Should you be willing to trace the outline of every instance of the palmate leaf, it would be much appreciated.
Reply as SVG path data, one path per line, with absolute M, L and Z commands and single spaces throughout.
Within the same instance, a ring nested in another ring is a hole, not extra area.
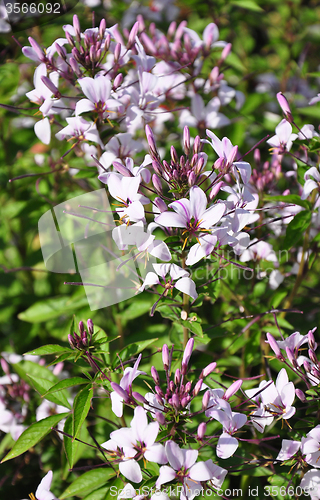
M 61 420 L 69 415 L 69 412 L 51 416 L 34 423 L 27 429 L 23 432 L 16 442 L 11 450 L 4 458 L 1 462 L 2 463 L 9 460 L 14 458 L 26 452 L 40 441 L 50 432 L 52 428 L 56 426 Z

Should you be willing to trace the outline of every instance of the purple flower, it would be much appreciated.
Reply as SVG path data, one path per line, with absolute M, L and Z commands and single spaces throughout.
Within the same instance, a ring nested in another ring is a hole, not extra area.
M 135 363 L 133 368 L 128 366 L 124 371 L 123 377 L 120 382 L 120 386 L 122 390 L 126 393 L 129 398 L 132 391 L 132 384 L 134 379 L 141 374 L 145 374 L 146 373 L 137 369 L 141 360 L 142 355 L 140 354 Z M 123 403 L 124 397 L 114 391 L 111 394 L 112 411 L 114 412 L 117 417 L 122 417 L 123 413 Z

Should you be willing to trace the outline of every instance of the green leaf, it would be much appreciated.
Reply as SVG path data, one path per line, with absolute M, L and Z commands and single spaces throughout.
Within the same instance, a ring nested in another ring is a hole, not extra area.
M 104 487 L 98 489 L 86 496 L 83 500 L 106 500 L 106 495 L 108 491 L 109 487 Z
M 61 296 L 57 297 L 49 298 L 44 301 L 37 302 L 30 307 L 25 311 L 19 314 L 18 317 L 20 320 L 32 323 L 38 323 L 59 317 L 66 314 L 71 313 L 77 308 L 83 307 L 87 305 L 87 301 L 86 297 L 78 297 L 73 298 L 68 296 Z
M 38 348 L 34 350 L 29 351 L 24 355 L 37 355 L 41 356 L 43 355 L 58 354 L 65 353 L 69 351 L 73 351 L 68 347 L 64 347 L 56 344 L 50 344 Z
M 39 377 L 35 378 L 29 375 L 28 376 L 30 381 L 35 390 L 39 392 L 41 396 L 55 404 L 64 406 L 69 409 L 71 408 L 70 404 L 67 399 L 68 393 L 65 391 L 60 393 L 56 395 L 47 395 L 48 391 L 52 387 L 52 383 L 48 380 L 40 378 Z
M 72 468 L 75 462 L 76 454 L 79 444 L 79 442 L 70 438 L 65 435 L 64 434 L 63 439 L 64 447 L 67 458 L 69 465 L 70 468 Z M 73 416 L 71 415 L 70 414 L 66 420 L 64 427 L 64 432 L 71 435 L 72 437 L 73 429 Z
M 298 195 L 292 194 L 287 196 L 279 195 L 275 196 L 265 195 L 264 198 L 265 200 L 269 201 L 284 202 L 289 204 L 293 204 L 301 206 L 307 209 L 310 209 L 312 205 L 309 201 L 305 200 L 301 200 L 300 196 Z
M 75 398 L 73 408 L 73 433 L 72 431 L 73 439 L 77 437 L 80 431 L 82 425 L 90 409 L 91 401 L 93 394 L 93 389 L 91 385 L 84 388 L 79 392 Z
M 73 378 L 65 379 L 52 386 L 51 387 L 44 395 L 44 397 L 48 397 L 46 396 L 55 392 L 60 391 L 67 388 L 75 386 L 84 384 L 88 384 L 89 380 L 87 378 L 77 377 L 71 377 Z
M 230 4 L 238 7 L 253 11 L 258 12 L 264 12 L 263 10 L 257 3 L 252 0 L 235 0 L 231 2 L 230 3 Z
M 34 423 L 27 429 L 23 432 L 16 442 L 11 450 L 4 458 L 1 463 L 14 458 L 18 456 L 27 451 L 35 445 L 47 435 L 51 431 L 52 427 L 54 427 L 64 418 L 69 415 L 69 411 L 68 413 L 63 413 L 56 415 L 51 416 Z
M 121 312 L 121 321 L 126 321 L 134 319 L 148 313 L 151 309 L 153 302 L 153 296 L 150 297 L 150 294 L 146 295 L 146 294 L 140 297 L 130 304 L 125 310 Z
M 285 239 L 283 243 L 283 249 L 287 250 L 291 248 L 297 244 L 309 226 L 311 221 L 312 212 L 304 210 L 296 214 L 293 220 L 288 224 Z
M 119 352 L 119 355 L 122 360 L 126 360 L 133 356 L 140 353 L 150 345 L 158 340 L 158 338 L 153 338 L 155 339 L 151 339 L 141 342 L 134 343 L 130 344 L 123 349 Z M 115 361 L 118 365 L 118 358 L 117 357 Z
M 116 474 L 112 469 L 101 468 L 97 468 L 86 472 L 79 477 L 70 485 L 67 488 L 60 496 L 60 500 L 63 500 L 74 495 L 83 495 L 87 494 L 100 487 L 106 485 L 111 478 Z
M 24 360 L 20 362 L 12 365 L 16 373 L 24 380 L 28 383 L 30 375 L 35 378 L 40 378 L 48 380 L 54 384 L 58 382 L 58 378 L 47 368 L 36 363 L 28 360 Z

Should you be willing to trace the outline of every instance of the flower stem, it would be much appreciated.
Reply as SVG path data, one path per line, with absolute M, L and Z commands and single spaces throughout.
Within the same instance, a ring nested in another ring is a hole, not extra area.
M 189 297 L 187 294 L 183 294 L 183 312 L 184 310 L 187 314 L 187 317 L 189 314 Z M 187 327 L 183 327 L 183 347 L 185 348 L 187 343 L 189 339 L 189 331 Z

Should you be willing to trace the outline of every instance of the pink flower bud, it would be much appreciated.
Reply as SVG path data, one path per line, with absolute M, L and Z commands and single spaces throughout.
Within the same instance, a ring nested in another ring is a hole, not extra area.
M 216 197 L 219 192 L 222 185 L 224 184 L 223 181 L 221 181 L 219 182 L 213 186 L 209 195 L 209 200 L 211 201 Z
M 129 396 L 120 385 L 116 384 L 118 383 L 111 382 L 111 386 L 113 390 L 127 402 L 129 400 Z
M 290 348 L 286 347 L 286 353 L 289 361 L 293 366 L 294 368 L 298 368 L 298 365 L 293 352 Z
M 187 394 L 191 389 L 192 384 L 189 380 L 185 386 L 184 390 Z
M 78 64 L 75 58 L 70 56 L 69 63 L 72 69 L 78 78 L 82 76 L 82 73 Z
M 153 174 L 152 177 L 152 182 L 154 187 L 157 192 L 161 195 L 163 191 L 162 192 L 162 187 L 161 180 L 159 178 L 156 174 Z
M 175 33 L 177 24 L 176 24 L 175 20 L 174 22 L 173 20 L 169 26 L 167 33 L 168 37 L 169 38 L 173 37 L 174 33 Z
M 193 154 L 199 153 L 201 150 L 201 141 L 199 136 L 196 136 L 195 141 L 194 139 L 193 150 Z
M 269 333 L 266 334 L 267 338 L 267 343 L 269 343 L 270 347 L 273 351 L 278 359 L 282 361 L 284 360 L 284 358 L 276 341 L 273 336 Z
M 164 396 L 164 394 L 160 386 L 158 385 L 156 385 L 155 388 L 156 393 L 163 398 Z
M 162 350 L 162 359 L 165 371 L 167 371 L 169 366 L 169 350 L 167 345 L 165 344 L 164 343 Z
M 151 368 L 151 375 L 156 385 L 160 385 L 160 380 L 159 375 L 157 371 L 153 365 Z
M 277 92 L 277 99 L 280 106 L 285 116 L 285 117 L 289 123 L 293 123 L 293 117 L 291 112 L 290 107 L 287 100 L 283 94 L 281 93 L 283 92 L 279 92 L 278 94 Z
M 204 380 L 200 378 L 197 382 L 194 388 L 193 393 L 194 396 L 197 396 L 201 389 L 203 381 Z
M 7 362 L 6 362 L 4 358 L 1 358 L 0 360 L 1 366 L 5 374 L 8 375 L 10 374 L 9 366 Z
M 163 400 L 161 396 L 157 394 L 156 396 L 156 400 L 159 405 L 163 406 L 164 404 Z
M 125 177 L 131 177 L 133 176 L 131 172 L 123 165 L 119 162 L 115 161 L 113 163 L 113 167 L 122 175 Z
M 61 95 L 58 89 L 54 84 L 49 78 L 45 76 L 41 76 L 41 80 L 52 93 L 55 98 L 60 98 L 61 96 Z
M 194 339 L 192 338 L 191 337 L 188 341 L 184 351 L 182 362 L 182 373 L 184 374 L 187 372 L 183 373 L 184 369 L 185 366 L 185 370 L 186 369 L 190 359 L 194 345 Z
M 227 165 L 231 166 L 236 158 L 238 151 L 238 146 L 234 146 L 229 154 L 227 158 Z
M 295 393 L 298 398 L 304 403 L 306 402 L 306 397 L 303 391 L 302 390 L 297 388 L 296 390 L 295 388 Z
M 172 396 L 172 406 L 176 407 L 177 408 L 181 407 L 180 406 L 180 401 L 178 395 L 174 393 Z
M 123 75 L 120 73 L 115 77 L 114 82 L 113 89 L 115 90 L 122 84 L 123 80 Z
M 127 45 L 127 48 L 130 48 L 135 42 L 135 40 L 139 30 L 139 22 L 137 21 L 133 26 L 130 32 Z
M 196 176 L 194 172 L 195 171 L 191 171 L 190 173 L 189 171 L 188 179 L 188 183 L 189 187 L 191 187 L 195 185 L 196 181 Z
M 77 15 L 74 15 L 73 18 L 73 25 L 75 32 L 77 41 L 80 42 L 81 40 L 81 29 L 79 19 Z
M 30 44 L 34 50 L 36 54 L 41 61 L 45 61 L 46 57 L 44 52 L 38 43 L 31 37 L 28 38 Z
M 313 330 L 310 330 L 308 333 L 308 341 L 310 349 L 311 349 L 315 350 L 316 346 L 315 339 L 313 334 Z
M 318 362 L 315 352 L 311 349 L 309 349 L 308 352 L 309 357 L 311 361 L 317 365 L 318 363 Z
M 210 397 L 210 391 L 206 391 L 203 397 L 202 402 L 202 408 L 204 412 L 207 408 L 209 403 Z
M 207 427 L 205 422 L 201 422 L 198 427 L 197 434 L 198 439 L 201 440 L 204 438 L 206 431 L 206 427 Z
M 187 406 L 189 403 L 191 399 L 189 395 L 188 396 L 184 396 L 181 401 L 181 405 L 183 408 Z
M 174 381 L 175 385 L 178 385 L 180 382 L 181 377 L 181 373 L 180 369 L 177 369 L 175 373 Z
M 183 132 L 183 145 L 185 154 L 188 155 L 190 154 L 190 131 L 188 127 L 186 126 L 185 125 Z
M 119 59 L 121 52 L 121 45 L 122 44 L 118 43 L 117 44 L 114 51 L 114 62 L 117 63 Z
M 167 207 L 166 203 L 161 199 L 162 198 L 156 197 L 154 201 L 154 203 L 161 213 L 165 211 L 167 211 Z
M 221 62 L 225 60 L 231 51 L 232 47 L 232 44 L 230 43 L 228 43 L 224 48 L 221 54 L 220 62 L 221 60 Z
M 165 417 L 162 412 L 156 411 L 155 414 L 155 418 L 160 425 L 165 425 Z
M 132 391 L 132 395 L 135 400 L 143 404 L 146 404 L 147 402 L 147 400 L 139 393 L 134 391 L 133 393 Z
M 175 388 L 174 386 L 174 382 L 171 380 L 170 379 L 169 385 L 169 389 L 172 393 L 173 392 Z
M 81 335 L 84 331 L 84 325 L 83 321 L 80 321 L 79 324 L 79 329 Z
M 171 146 L 170 151 L 172 163 L 178 163 L 179 161 L 179 159 L 176 151 L 174 147 L 175 146 Z
M 303 363 L 304 368 L 307 373 L 310 373 L 311 369 L 311 365 L 309 361 L 308 360 L 304 360 Z
M 65 60 L 66 58 L 66 51 L 63 46 L 62 48 L 56 41 L 55 43 L 55 47 L 59 56 L 63 59 Z
M 239 380 L 235 381 L 226 391 L 223 397 L 223 399 L 227 400 L 235 394 L 240 388 L 243 382 L 240 378 Z
M 200 378 L 204 378 L 211 374 L 215 369 L 217 364 L 216 362 L 212 362 L 204 368 L 202 372 L 202 377 Z
M 100 23 L 99 28 L 99 35 L 100 39 L 103 39 L 104 37 L 105 32 L 106 28 L 106 22 L 105 18 L 103 18 Z

